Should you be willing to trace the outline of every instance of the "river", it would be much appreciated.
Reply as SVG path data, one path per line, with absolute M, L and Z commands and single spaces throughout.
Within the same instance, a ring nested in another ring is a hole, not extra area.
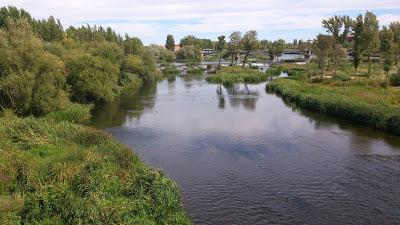
M 129 145 L 146 163 L 163 170 L 178 183 L 181 190 L 184 207 L 195 224 L 342 224 L 400 224 L 400 138 L 346 122 L 296 108 L 275 95 L 265 92 L 265 83 L 257 85 L 239 85 L 228 87 L 207 83 L 202 77 L 189 78 L 175 77 L 142 88 L 138 93 L 125 94 L 114 102 L 96 109 L 93 119 L 93 125 L 105 130 L 123 143 Z

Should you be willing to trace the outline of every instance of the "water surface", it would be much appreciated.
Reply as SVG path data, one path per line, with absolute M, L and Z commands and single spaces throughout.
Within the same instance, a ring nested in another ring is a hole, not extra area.
M 195 224 L 395 224 L 400 222 L 400 137 L 375 131 L 340 120 L 331 119 L 319 114 L 303 111 L 295 108 L 275 95 L 266 93 L 265 83 L 258 85 L 238 85 L 227 87 L 207 83 L 202 77 L 194 78 L 182 78 L 176 77 L 143 88 L 136 94 L 127 94 L 120 97 L 117 101 L 97 109 L 93 119 L 93 124 L 104 129 L 122 142 L 130 146 L 145 161 L 155 167 L 163 169 L 168 175 L 178 182 L 182 192 L 183 204 Z

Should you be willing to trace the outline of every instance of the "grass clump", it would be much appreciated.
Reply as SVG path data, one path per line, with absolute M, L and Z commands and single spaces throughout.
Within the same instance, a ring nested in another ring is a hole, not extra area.
M 162 73 L 164 76 L 175 75 L 179 74 L 182 72 L 178 69 L 177 69 L 175 65 L 167 65 L 163 70 L 162 68 Z
M 400 90 L 392 88 L 387 88 L 358 85 L 335 85 L 338 83 L 314 83 L 312 84 L 302 80 L 282 79 L 277 79 L 267 84 L 267 89 L 277 93 L 300 107 L 310 110 L 323 113 L 340 118 L 346 119 L 375 128 L 376 129 L 400 135 L 400 102 L 398 97 L 400 94 Z
M 282 70 L 280 68 L 274 67 L 272 67 L 268 69 L 267 70 L 266 72 L 268 76 L 279 76 L 281 74 Z
M 225 67 L 218 71 L 213 75 L 207 77 L 206 80 L 212 83 L 217 83 L 229 85 L 236 83 L 259 83 L 265 81 L 268 77 L 272 76 L 272 75 L 258 71 L 259 70 L 253 70 L 248 68 L 244 68 L 236 66 L 232 66 L 234 67 Z
M 390 84 L 393 86 L 400 86 L 400 70 L 399 72 L 391 74 L 389 78 L 390 80 Z
M 191 224 L 182 208 L 177 185 L 160 171 L 151 168 L 146 165 L 126 147 L 118 143 L 108 135 L 95 129 L 67 121 L 62 121 L 63 117 L 75 123 L 77 117 L 69 115 L 65 112 L 58 114 L 50 114 L 49 117 L 39 118 L 30 117 L 20 118 L 8 113 L 0 118 L 0 224 Z M 70 111 L 78 111 L 83 109 L 76 105 Z

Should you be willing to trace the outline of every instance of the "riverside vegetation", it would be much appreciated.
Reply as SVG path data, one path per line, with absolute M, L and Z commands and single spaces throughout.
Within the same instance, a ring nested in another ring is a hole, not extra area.
M 335 76 L 322 78 L 317 76 L 312 76 L 318 72 L 318 66 L 311 62 L 308 66 L 304 65 L 284 64 L 279 68 L 288 72 L 289 77 L 273 80 L 267 84 L 267 89 L 280 95 L 290 102 L 294 103 L 298 106 L 306 109 L 349 120 L 372 127 L 376 129 L 400 135 L 400 89 L 390 86 L 390 81 L 392 78 L 380 75 L 367 77 L 359 76 L 346 70 L 346 66 L 342 67 Z M 379 64 L 374 64 L 372 68 L 378 68 Z M 369 70 L 365 66 L 361 70 Z M 392 77 L 397 77 L 395 73 Z
M 400 135 L 400 93 L 400 64 L 399 60 L 400 50 L 400 22 L 391 23 L 389 29 L 384 25 L 380 31 L 378 21 L 374 13 L 368 12 L 364 16 L 360 15 L 354 21 L 347 16 L 336 16 L 322 22 L 323 26 L 331 35 L 318 35 L 312 46 L 316 58 L 306 65 L 288 64 L 277 65 L 282 71 L 287 71 L 290 78 L 275 80 L 267 84 L 267 89 L 274 91 L 290 101 L 301 107 L 333 116 L 346 119 L 394 134 Z M 350 60 L 345 58 L 344 46 L 354 51 Z M 351 30 L 354 34 L 352 43 L 347 41 L 348 34 Z
M 206 80 L 213 83 L 217 83 L 224 84 L 228 85 L 236 83 L 259 83 L 268 79 L 268 77 L 280 75 L 276 73 L 276 69 L 272 70 L 272 72 L 270 72 L 264 73 L 257 70 L 254 70 L 249 68 L 245 68 L 237 66 L 232 66 L 230 67 L 225 67 L 217 71 L 217 73 L 213 75 L 207 77 Z
M 34 20 L 28 12 L 12 7 L 2 7 L 0 11 L 0 171 L 0 224 L 190 224 L 189 220 L 182 208 L 177 185 L 161 172 L 143 164 L 133 152 L 102 132 L 84 125 L 85 121 L 90 117 L 90 109 L 92 105 L 112 101 L 117 95 L 126 90 L 133 91 L 138 89 L 141 85 L 155 81 L 161 77 L 161 73 L 156 69 L 155 61 L 171 61 L 171 53 L 153 47 L 144 47 L 140 39 L 118 35 L 110 28 L 83 26 L 78 28 L 72 27 L 64 30 L 60 22 L 52 17 L 46 20 Z

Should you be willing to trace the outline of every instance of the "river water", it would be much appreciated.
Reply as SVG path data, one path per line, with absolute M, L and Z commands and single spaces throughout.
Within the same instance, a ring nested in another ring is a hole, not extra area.
M 371 130 L 367 128 L 295 108 L 274 94 L 265 93 L 265 83 L 257 85 L 238 85 L 227 87 L 207 83 L 202 77 L 192 78 L 177 77 L 144 87 L 138 93 L 125 94 L 116 101 L 97 109 L 94 114 L 93 125 L 106 130 L 121 142 L 130 146 L 146 163 L 163 170 L 180 185 L 184 207 L 195 224 L 369 224 L 400 224 L 400 137 Z

